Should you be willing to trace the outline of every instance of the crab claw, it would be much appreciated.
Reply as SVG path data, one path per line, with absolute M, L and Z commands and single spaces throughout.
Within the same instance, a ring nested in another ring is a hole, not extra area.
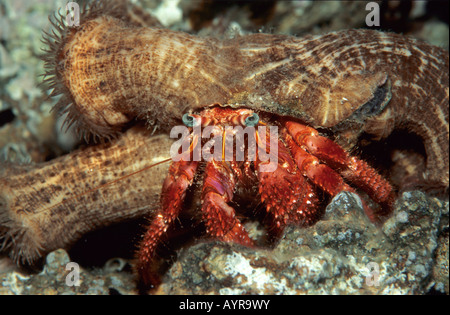
M 380 223 L 392 212 L 392 208 L 395 197 L 394 191 L 391 185 L 371 167 L 365 162 L 355 157 L 351 156 L 343 149 L 331 140 L 319 135 L 316 129 L 291 121 L 284 123 L 290 135 L 286 137 L 291 151 L 294 155 L 298 166 L 310 180 L 333 196 L 343 190 L 356 192 L 344 182 L 343 177 L 360 188 L 368 194 L 371 199 L 380 204 L 381 209 L 375 210 L 363 203 L 367 215 L 372 222 L 376 223 Z M 327 163 L 322 165 L 320 161 Z M 334 171 L 335 168 L 338 172 Z
M 267 136 L 266 138 L 259 138 L 258 145 L 262 148 L 268 148 L 267 141 L 276 141 L 278 149 L 277 162 L 277 166 L 272 172 L 258 172 L 259 184 L 259 192 L 263 203 L 265 203 L 267 212 L 273 216 L 275 234 L 279 234 L 284 229 L 286 225 L 291 223 L 306 226 L 313 224 L 318 218 L 318 201 L 313 187 L 299 171 L 285 144 L 277 138 Z M 257 170 L 261 164 L 268 162 L 263 162 L 257 157 L 256 164 Z
M 202 193 L 202 209 L 204 220 L 206 225 L 207 233 L 214 238 L 224 241 L 238 243 L 247 246 L 253 246 L 254 242 L 248 235 L 240 221 L 236 216 L 233 208 L 226 203 L 232 201 L 235 184 L 235 177 L 228 165 L 224 162 L 213 160 L 207 163 Z

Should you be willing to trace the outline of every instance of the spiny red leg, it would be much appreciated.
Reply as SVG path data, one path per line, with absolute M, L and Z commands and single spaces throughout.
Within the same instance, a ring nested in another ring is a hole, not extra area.
M 308 178 L 322 189 L 332 196 L 334 196 L 343 190 L 352 191 L 354 190 L 344 182 L 341 176 L 325 164 L 321 164 L 318 158 L 310 154 L 301 148 L 293 141 L 292 137 L 288 136 L 286 140 L 293 154 L 299 168 L 303 173 Z
M 310 127 L 290 121 L 286 121 L 285 125 L 289 133 L 294 139 L 290 145 L 297 153 L 299 160 L 296 159 L 299 164 L 304 164 L 303 168 L 314 168 L 311 166 L 316 165 L 316 170 L 309 171 L 316 173 L 316 180 L 328 182 L 319 185 L 326 185 L 329 190 L 337 190 L 332 186 L 334 181 L 336 186 L 343 181 L 335 172 L 325 166 L 317 166 L 319 162 L 314 160 L 314 156 L 318 158 L 339 171 L 342 176 L 359 187 L 367 193 L 373 200 L 381 205 L 381 211 L 375 211 L 366 206 L 366 212 L 372 222 L 378 222 L 392 211 L 392 205 L 394 201 L 394 192 L 392 186 L 372 168 L 365 162 L 355 157 L 352 157 L 338 145 L 329 139 L 320 136 L 316 130 Z M 308 156 L 304 149 L 306 149 L 311 155 Z M 342 190 L 349 190 L 347 187 Z M 302 147 L 300 149 L 297 144 Z M 331 191 L 330 195 L 334 195 Z M 326 191 L 328 189 L 323 187 Z
M 319 135 L 318 131 L 313 128 L 291 121 L 286 121 L 285 126 L 289 133 L 298 145 L 321 160 L 326 162 L 328 165 L 334 169 L 343 168 L 347 168 L 348 158 L 348 153 L 335 143 L 329 139 Z
M 258 143 L 258 147 L 268 150 L 270 141 L 276 141 L 278 149 L 277 162 L 277 166 L 275 170 L 267 172 L 263 172 L 259 171 L 262 164 L 270 162 L 261 162 L 259 155 L 255 164 L 259 180 L 259 191 L 262 202 L 266 204 L 266 209 L 274 218 L 275 225 L 274 229 L 276 234 L 280 233 L 288 223 L 293 223 L 307 226 L 313 223 L 317 220 L 317 207 L 318 201 L 313 188 L 298 170 L 285 144 L 275 137 L 269 136 L 265 138 L 259 138 Z
M 339 174 L 325 164 L 320 164 L 319 159 L 297 146 L 289 135 L 286 139 L 297 162 L 298 166 L 311 181 L 333 197 L 342 191 L 347 191 L 355 193 L 354 189 L 347 185 Z M 372 222 L 378 222 L 378 218 L 372 208 L 371 208 L 361 199 L 364 209 L 367 215 Z
M 352 156 L 349 161 L 349 165 L 348 169 L 341 172 L 344 177 L 359 187 L 361 187 L 373 200 L 381 205 L 381 209 L 374 214 L 378 217 L 387 217 L 392 212 L 392 208 L 395 200 L 395 195 L 392 186 L 379 174 L 364 161 Z
M 208 234 L 217 239 L 228 242 L 233 242 L 248 246 L 253 246 L 254 242 L 248 235 L 238 218 L 236 218 L 234 209 L 226 203 L 231 201 L 233 197 L 233 193 L 236 183 L 234 178 L 232 169 L 224 162 L 219 162 L 213 160 L 206 165 L 204 182 L 202 192 L 202 210 Z
M 160 241 L 161 237 L 167 230 L 171 223 L 178 217 L 183 201 L 185 197 L 187 188 L 192 184 L 197 167 L 198 161 L 181 161 L 172 163 L 169 169 L 169 175 L 164 181 L 161 198 L 161 207 L 148 227 L 139 247 L 137 270 L 144 284 L 149 287 L 158 285 L 160 282 L 159 276 L 152 270 L 152 261 L 154 257 L 155 250 Z

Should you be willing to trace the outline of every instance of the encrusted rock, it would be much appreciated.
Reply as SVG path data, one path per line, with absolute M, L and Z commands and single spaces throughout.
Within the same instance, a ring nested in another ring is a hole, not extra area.
M 2 284 L 0 288 L 0 295 L 7 294 L 42 294 L 46 295 L 67 294 L 92 294 L 96 295 L 123 294 L 137 294 L 133 273 L 123 270 L 127 262 L 121 259 L 116 259 L 108 261 L 102 269 L 85 269 L 71 261 L 66 251 L 59 249 L 47 255 L 46 262 L 41 273 L 26 275 L 16 270 L 4 273 L 0 273 L 0 280 Z
M 352 194 L 344 193 L 336 197 L 328 207 L 326 217 L 311 228 L 289 227 L 284 236 L 273 249 L 253 249 L 240 246 L 221 243 L 202 243 L 183 250 L 167 275 L 158 292 L 162 294 L 358 294 L 425 294 L 434 286 L 441 291 L 448 290 L 448 257 L 448 238 L 447 242 L 447 256 L 445 256 L 445 245 L 441 246 L 434 260 L 439 234 L 439 224 L 443 212 L 448 212 L 448 202 L 428 197 L 421 192 L 405 192 L 398 201 L 395 213 L 382 228 L 375 227 L 364 217 L 360 203 Z

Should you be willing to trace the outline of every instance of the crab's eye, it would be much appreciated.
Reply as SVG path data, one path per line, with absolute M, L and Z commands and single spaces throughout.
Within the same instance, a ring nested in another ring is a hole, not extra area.
M 183 115 L 182 118 L 183 123 L 188 127 L 193 127 L 196 123 L 196 119 L 195 117 L 187 113 Z
M 247 117 L 244 122 L 246 126 L 251 127 L 253 127 L 257 125 L 259 121 L 259 116 L 255 113 L 253 113 L 253 114 Z

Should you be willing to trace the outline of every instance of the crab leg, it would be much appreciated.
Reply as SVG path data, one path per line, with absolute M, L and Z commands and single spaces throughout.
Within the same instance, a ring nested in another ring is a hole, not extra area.
M 233 242 L 248 246 L 253 246 L 253 241 L 248 235 L 238 218 L 236 218 L 234 209 L 226 203 L 231 201 L 233 197 L 233 193 L 236 182 L 232 169 L 224 162 L 213 160 L 207 163 L 202 193 L 202 211 L 208 234 L 217 239 L 228 242 Z
M 192 183 L 197 168 L 198 162 L 180 160 L 182 161 L 172 163 L 169 170 L 169 175 L 165 180 L 163 186 L 161 200 L 161 208 L 156 214 L 153 220 L 148 227 L 139 247 L 137 269 L 145 285 L 154 286 L 160 283 L 159 276 L 151 269 L 152 265 L 151 263 L 154 256 L 155 250 L 160 241 L 161 237 L 167 230 L 170 225 L 178 216 L 184 199 L 186 195 L 186 191 Z
M 344 190 L 351 191 L 353 192 L 353 189 L 345 183 L 340 175 L 328 166 L 324 164 L 321 164 L 318 158 L 310 154 L 297 145 L 290 136 L 286 136 L 286 140 L 294 156 L 294 158 L 297 163 L 298 167 L 303 173 L 307 177 L 323 190 L 333 196 Z
M 275 225 L 274 228 L 275 234 L 281 232 L 287 224 L 292 223 L 304 225 L 309 225 L 315 222 L 317 218 L 317 209 L 318 200 L 312 185 L 307 181 L 299 171 L 286 146 L 283 142 L 279 141 L 277 137 L 268 136 L 264 137 L 258 137 L 258 145 L 260 149 L 267 150 L 269 141 L 276 141 L 278 146 L 277 165 L 276 169 L 271 172 L 257 172 L 259 180 L 259 192 L 261 196 L 261 200 L 266 204 L 266 210 L 273 216 Z M 255 164 L 257 171 L 260 165 L 268 162 L 261 162 L 259 154 Z
M 381 210 L 375 211 L 366 206 L 366 212 L 372 222 L 377 222 L 392 211 L 392 204 L 394 200 L 394 194 L 392 186 L 380 175 L 364 161 L 350 155 L 338 145 L 332 141 L 319 135 L 317 130 L 307 126 L 290 121 L 286 121 L 285 125 L 293 140 L 289 136 L 287 139 L 300 169 L 304 171 L 309 178 L 332 196 L 343 190 L 353 191 L 333 169 L 337 169 L 343 177 L 355 184 L 368 194 L 373 200 L 381 205 Z M 319 159 L 328 164 L 320 164 Z

